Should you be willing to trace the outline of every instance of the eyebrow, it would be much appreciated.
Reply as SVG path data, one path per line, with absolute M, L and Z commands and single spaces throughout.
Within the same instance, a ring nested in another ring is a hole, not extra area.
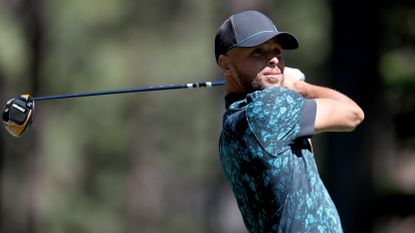
M 280 46 L 276 46 L 272 45 L 264 47 L 261 44 L 260 46 L 249 48 L 252 50 L 248 53 L 256 52 L 254 51 L 259 50 L 264 51 L 269 50 L 278 50 L 279 53 L 282 53 L 283 51 L 283 50 Z

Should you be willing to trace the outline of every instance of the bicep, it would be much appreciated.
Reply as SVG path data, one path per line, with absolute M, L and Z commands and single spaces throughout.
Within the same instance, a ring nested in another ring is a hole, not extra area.
M 351 131 L 360 123 L 359 116 L 359 109 L 356 108 L 356 106 L 346 103 L 330 99 L 315 99 L 317 106 L 316 113 L 314 129 L 315 127 L 315 133 L 328 132 L 332 132 Z

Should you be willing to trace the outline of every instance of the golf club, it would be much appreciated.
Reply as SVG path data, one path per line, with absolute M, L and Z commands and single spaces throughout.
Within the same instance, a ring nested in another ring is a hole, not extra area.
M 226 83 L 223 81 L 208 81 L 206 82 L 199 82 L 180 84 L 175 84 L 155 86 L 150 86 L 138 88 L 117 90 L 90 92 L 49 96 L 33 97 L 28 94 L 23 94 L 16 98 L 10 99 L 5 105 L 2 116 L 4 126 L 9 133 L 15 137 L 20 137 L 30 125 L 33 120 L 35 108 L 35 101 L 40 101 L 75 98 L 95 96 L 119 94 L 143 92 L 167 90 L 180 89 L 205 88 L 218 86 L 222 86 Z M 305 81 L 305 75 L 298 69 L 289 67 L 285 67 L 285 73 L 290 75 L 301 81 Z
M 226 83 L 223 81 L 216 81 L 208 82 L 198 82 L 182 84 L 151 86 L 131 89 L 115 90 L 91 92 L 73 94 L 55 95 L 51 96 L 33 97 L 28 94 L 19 95 L 19 97 L 8 100 L 4 108 L 2 116 L 4 126 L 9 133 L 15 137 L 20 137 L 30 125 L 33 119 L 35 107 L 35 101 L 40 101 L 75 98 L 95 96 L 142 92 L 181 89 L 206 88 L 218 86 L 222 86 Z

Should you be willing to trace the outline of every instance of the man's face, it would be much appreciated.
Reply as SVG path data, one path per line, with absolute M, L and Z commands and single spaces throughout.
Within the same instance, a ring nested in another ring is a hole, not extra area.
M 265 43 L 256 47 L 248 48 L 235 48 L 230 50 L 227 54 L 229 61 L 230 69 L 235 80 L 246 92 L 263 89 L 270 86 L 278 86 L 283 84 L 283 72 L 285 64 L 284 63 L 282 53 L 282 47 L 277 43 L 275 39 L 273 39 Z

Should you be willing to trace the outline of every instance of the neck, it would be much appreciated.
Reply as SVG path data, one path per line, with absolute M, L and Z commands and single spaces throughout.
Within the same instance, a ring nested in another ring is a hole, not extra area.
M 226 93 L 229 94 L 247 93 L 249 92 L 244 88 L 232 77 L 225 77 L 226 85 Z
M 237 101 L 239 101 L 245 99 L 247 95 L 247 93 L 230 93 L 225 96 L 225 106 L 227 110 L 231 104 Z

